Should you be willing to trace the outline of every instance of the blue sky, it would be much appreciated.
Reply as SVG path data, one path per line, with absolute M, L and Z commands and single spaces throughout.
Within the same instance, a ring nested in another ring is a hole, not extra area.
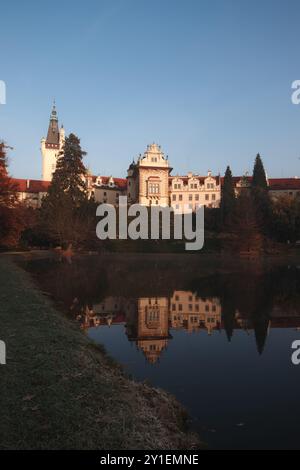
M 223 173 L 229 162 L 235 175 L 251 171 L 256 153 L 261 152 L 269 177 L 300 176 L 300 107 L 291 103 L 291 83 L 300 77 L 299 47 L 300 43 L 300 1 L 294 0 L 100 0 L 45 2 L 4 0 L 1 5 L 0 56 L 0 79 L 7 83 L 7 105 L 0 105 L 0 136 L 15 148 L 10 154 L 10 170 L 15 177 L 40 178 L 41 172 L 40 138 L 46 134 L 52 101 L 55 97 L 60 121 L 68 132 L 75 132 L 81 139 L 82 147 L 88 152 L 86 162 L 94 174 L 125 176 L 128 165 L 136 155 L 144 152 L 147 143 L 158 142 L 169 157 L 175 175 L 191 171 L 204 174 L 209 169 Z

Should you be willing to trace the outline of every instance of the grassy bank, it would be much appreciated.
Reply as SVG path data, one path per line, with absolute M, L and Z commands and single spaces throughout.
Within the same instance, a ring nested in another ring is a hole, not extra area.
M 184 432 L 185 414 L 181 406 L 167 393 L 144 384 L 139 384 L 125 377 L 120 369 L 105 353 L 89 341 L 78 328 L 57 311 L 47 298 L 36 289 L 29 276 L 6 257 L 0 257 L 0 316 L 1 320 L 0 339 L 5 341 L 7 349 L 7 364 L 0 366 L 1 379 L 0 384 L 1 401 L 0 416 L 0 449 L 183 449 L 200 448 L 197 436 Z

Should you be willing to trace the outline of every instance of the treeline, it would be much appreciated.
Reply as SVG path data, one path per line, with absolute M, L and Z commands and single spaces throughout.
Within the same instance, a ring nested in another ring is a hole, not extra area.
M 245 252 L 257 252 L 265 250 L 271 242 L 292 243 L 300 239 L 300 198 L 287 195 L 279 196 L 275 199 L 270 197 L 266 174 L 262 160 L 258 153 L 255 160 L 252 178 L 243 177 L 241 185 L 237 190 L 229 165 L 226 170 L 221 192 L 221 203 L 219 209 L 212 209 L 213 216 L 208 214 L 207 220 L 211 228 L 223 236 L 223 247 L 230 250 Z

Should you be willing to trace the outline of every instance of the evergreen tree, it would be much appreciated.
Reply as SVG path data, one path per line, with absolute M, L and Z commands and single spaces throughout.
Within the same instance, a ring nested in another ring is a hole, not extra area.
M 267 190 L 268 186 L 267 181 L 267 179 L 264 167 L 260 154 L 258 153 L 255 160 L 253 172 L 252 187 L 255 188 L 260 188 L 264 190 Z
M 270 235 L 270 227 L 272 219 L 271 212 L 271 205 L 268 190 L 267 178 L 262 160 L 259 154 L 257 154 L 254 165 L 252 183 L 252 192 L 254 203 L 256 210 L 256 217 L 258 222 L 262 229 L 262 230 L 265 235 Z
M 87 191 L 85 179 L 86 173 L 86 169 L 82 160 L 86 153 L 81 149 L 79 137 L 71 133 L 66 139 L 61 153 L 58 158 L 56 168 L 50 188 L 51 194 L 54 190 L 57 194 L 63 192 L 70 197 L 71 200 L 74 205 L 78 205 L 86 199 L 87 195 Z
M 47 195 L 44 199 L 42 203 L 40 218 L 42 229 L 50 241 L 64 245 L 72 244 L 76 246 L 84 242 L 91 237 L 92 230 L 95 226 L 94 222 L 95 217 L 92 211 L 94 208 L 93 202 L 88 200 L 87 188 L 85 180 L 86 174 L 86 169 L 82 161 L 83 157 L 86 153 L 81 148 L 79 138 L 72 133 L 66 139 L 62 152 L 58 159 L 56 169 Z
M 221 210 L 221 221 L 222 227 L 228 228 L 231 226 L 234 215 L 236 204 L 236 200 L 232 175 L 231 169 L 228 165 L 225 173 L 224 182 L 222 187 L 220 208 Z

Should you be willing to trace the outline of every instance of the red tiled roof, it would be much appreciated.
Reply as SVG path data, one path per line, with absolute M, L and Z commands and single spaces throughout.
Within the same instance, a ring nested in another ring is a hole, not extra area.
M 294 178 L 296 177 L 292 178 L 268 178 L 269 188 L 271 190 L 300 190 L 300 178 Z M 235 185 L 242 179 L 246 179 L 249 184 L 252 180 L 252 176 L 248 176 L 244 177 L 240 176 L 233 176 L 233 181 Z M 221 183 L 223 184 L 224 181 L 224 177 L 221 177 Z
M 51 183 L 50 181 L 11 178 L 11 182 L 16 185 L 18 191 L 23 192 L 32 193 L 47 192 L 48 189 Z M 294 178 L 269 178 L 268 181 L 270 190 L 300 190 L 300 178 Z M 113 178 L 114 182 L 117 188 L 126 189 L 127 185 L 127 178 Z M 186 185 L 188 181 L 188 176 L 172 176 L 168 178 L 170 182 L 175 178 L 180 178 Z M 110 177 L 106 176 L 101 176 L 103 186 L 108 185 Z M 235 185 L 244 178 L 241 176 L 234 176 L 233 181 Z M 203 184 L 204 180 L 207 176 L 193 176 Z M 212 176 L 218 181 L 224 182 L 224 177 Z M 247 176 L 246 179 L 250 184 L 252 180 L 252 176 Z M 92 175 L 92 181 L 95 183 L 97 177 Z
M 270 178 L 269 181 L 269 186 L 271 190 L 281 189 L 292 190 L 300 190 L 300 178 Z
M 22 179 L 15 178 L 11 178 L 11 182 L 16 185 L 17 191 L 22 192 L 32 193 L 47 192 L 51 182 L 49 181 Z

